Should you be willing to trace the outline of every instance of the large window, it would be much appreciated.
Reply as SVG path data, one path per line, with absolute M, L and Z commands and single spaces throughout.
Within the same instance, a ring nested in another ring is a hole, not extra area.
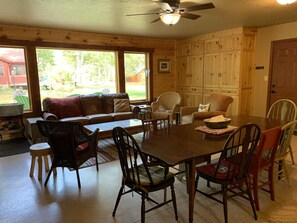
M 124 54 L 125 66 L 125 81 L 126 91 L 129 95 L 130 99 L 135 100 L 145 100 L 147 99 L 148 91 L 148 77 L 149 73 L 148 64 L 147 54 L 145 53 L 126 53 Z
M 116 54 L 112 51 L 90 51 L 80 50 L 58 49 L 53 49 L 37 48 L 37 57 L 41 100 L 46 97 L 65 97 L 73 95 L 97 93 L 97 94 L 108 93 L 117 93 L 116 84 Z
M 24 48 L 16 47 L 0 47 L 0 95 L 1 95 L 0 100 L 0 104 L 17 102 L 24 104 L 24 110 L 30 110 L 31 105 L 30 104 L 30 98 L 28 92 L 28 85 L 26 67 L 26 61 L 25 52 Z

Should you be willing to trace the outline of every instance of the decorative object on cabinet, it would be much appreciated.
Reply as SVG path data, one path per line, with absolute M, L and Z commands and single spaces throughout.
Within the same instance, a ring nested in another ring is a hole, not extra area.
M 171 60 L 169 59 L 162 59 L 158 60 L 158 72 L 161 73 L 167 73 L 171 72 Z
M 207 103 L 210 103 L 209 111 L 202 112 L 198 112 L 198 106 L 185 106 L 180 108 L 181 116 L 181 123 L 184 124 L 190 123 L 196 120 L 199 120 L 213 117 L 214 116 L 221 115 L 225 115 L 227 110 L 229 106 L 233 101 L 233 97 L 221 94 L 212 94 L 207 98 Z
M 165 92 L 159 96 L 156 102 L 152 102 L 151 105 L 152 114 L 152 118 L 157 119 L 162 118 L 166 118 L 169 114 L 170 122 L 172 125 L 173 115 L 173 114 L 179 110 L 179 107 L 181 103 L 181 99 L 180 95 L 176 92 Z

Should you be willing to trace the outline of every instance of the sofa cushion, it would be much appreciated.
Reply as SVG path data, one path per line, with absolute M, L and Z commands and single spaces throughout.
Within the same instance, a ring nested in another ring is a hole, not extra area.
M 114 111 L 114 99 L 129 99 L 129 97 L 127 93 L 120 93 L 116 94 L 104 94 L 101 96 L 103 107 L 103 112 L 106 113 L 113 113 Z
M 130 104 L 129 99 L 114 99 L 114 110 L 115 114 L 117 112 L 129 112 L 130 110 Z
M 100 97 L 99 97 L 95 94 L 91 94 L 87 95 L 81 95 L 79 98 L 81 106 L 82 112 L 84 116 L 89 115 L 103 113 L 102 101 Z
M 121 120 L 130 119 L 134 118 L 134 116 L 133 112 L 119 112 L 111 114 L 113 115 L 113 120 L 116 121 Z
M 89 120 L 89 124 L 93 124 L 100 123 L 109 122 L 113 121 L 112 113 L 108 114 L 103 113 L 101 114 L 95 114 L 86 116 L 86 118 L 90 119 Z
M 55 115 L 60 119 L 70 117 L 82 116 L 83 115 L 81 109 L 79 98 L 80 97 L 70 97 L 66 98 L 45 98 L 44 101 L 44 110 L 47 112 L 53 113 Z

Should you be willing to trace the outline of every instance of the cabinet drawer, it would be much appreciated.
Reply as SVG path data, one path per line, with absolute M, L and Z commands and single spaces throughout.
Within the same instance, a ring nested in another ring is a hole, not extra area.
M 205 88 L 204 91 L 205 94 L 208 94 L 219 93 L 219 91 L 220 90 L 216 89 Z
M 221 93 L 223 94 L 227 94 L 228 96 L 228 94 L 233 95 L 238 95 L 238 89 L 221 89 Z

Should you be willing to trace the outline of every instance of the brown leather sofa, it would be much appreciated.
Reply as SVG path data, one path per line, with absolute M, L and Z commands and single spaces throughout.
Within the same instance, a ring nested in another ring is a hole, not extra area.
M 200 120 L 213 117 L 219 115 L 225 115 L 229 105 L 233 102 L 233 98 L 229 96 L 221 94 L 211 94 L 208 98 L 205 104 L 210 104 L 209 109 L 208 111 L 200 112 L 198 112 L 198 106 L 188 106 L 182 107 L 180 108 L 181 124 L 185 124 L 195 122 L 195 120 Z
M 95 94 L 83 95 L 73 97 L 61 98 L 45 98 L 43 101 L 43 107 L 44 111 L 43 115 L 43 119 L 48 120 L 73 121 L 78 122 L 84 125 L 88 124 L 92 124 L 108 122 L 120 120 L 130 119 L 136 117 L 139 111 L 139 107 L 130 105 L 129 100 L 128 94 L 124 93 L 119 93 L 117 94 L 104 94 L 100 96 Z

